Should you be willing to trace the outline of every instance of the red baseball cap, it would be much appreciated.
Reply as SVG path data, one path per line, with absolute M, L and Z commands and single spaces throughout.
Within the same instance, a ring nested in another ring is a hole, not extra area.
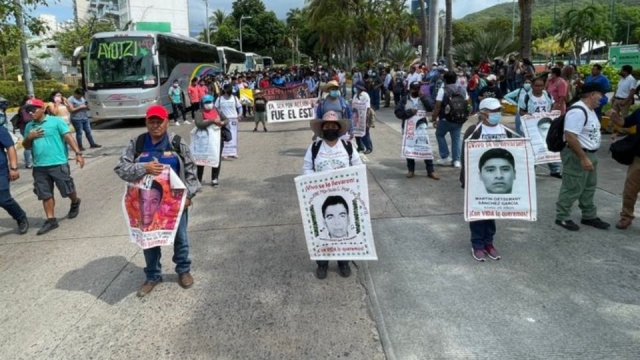
M 153 117 L 159 118 L 163 120 L 168 120 L 168 113 L 166 109 L 163 106 L 159 105 L 151 105 L 147 110 L 146 115 L 146 119 L 155 118 Z
M 29 99 L 29 104 L 33 106 L 41 108 L 45 108 L 45 105 L 43 101 L 39 99 L 34 98 L 30 100 Z

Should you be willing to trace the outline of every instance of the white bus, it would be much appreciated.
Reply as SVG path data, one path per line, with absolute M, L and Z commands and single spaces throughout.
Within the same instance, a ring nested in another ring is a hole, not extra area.
M 249 71 L 259 71 L 263 70 L 263 57 L 255 53 L 246 53 L 246 69 Z
M 86 57 L 82 64 L 85 85 L 93 119 L 143 119 L 147 109 L 151 104 L 161 104 L 171 112 L 171 103 L 168 96 L 168 90 L 174 80 L 178 80 L 182 89 L 186 92 L 191 79 L 221 73 L 222 66 L 216 47 L 182 35 L 142 31 L 117 32 L 99 33 L 94 35 L 88 47 Z M 188 96 L 183 92 L 183 102 L 187 108 L 190 104 Z
M 262 60 L 263 68 L 272 68 L 274 64 L 272 57 L 264 56 L 263 55 Z
M 247 70 L 246 65 L 246 61 L 247 61 L 245 53 L 244 53 L 232 48 L 219 46 L 217 48 L 222 68 L 225 72 L 229 74 L 235 72 L 243 72 Z

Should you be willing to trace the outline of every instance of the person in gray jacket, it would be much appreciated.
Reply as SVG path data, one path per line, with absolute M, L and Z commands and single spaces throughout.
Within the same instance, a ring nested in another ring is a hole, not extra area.
M 156 176 L 163 172 L 164 166 L 169 165 L 186 186 L 187 196 L 177 230 L 174 243 L 174 253 L 173 260 L 176 264 L 176 271 L 179 277 L 179 284 L 184 288 L 192 287 L 194 280 L 190 273 L 191 267 L 191 261 L 189 257 L 189 244 L 187 231 L 188 221 L 188 209 L 201 185 L 198 180 L 196 166 L 190 153 L 189 146 L 177 135 L 168 132 L 168 112 L 162 105 L 152 105 L 146 112 L 146 124 L 148 131 L 131 140 L 118 162 L 114 170 L 121 179 L 127 182 L 136 182 L 148 174 Z M 160 261 L 161 255 L 161 247 L 155 247 L 144 250 L 146 265 L 144 271 L 147 279 L 137 293 L 138 297 L 143 297 L 152 291 L 154 287 L 162 281 L 162 269 Z

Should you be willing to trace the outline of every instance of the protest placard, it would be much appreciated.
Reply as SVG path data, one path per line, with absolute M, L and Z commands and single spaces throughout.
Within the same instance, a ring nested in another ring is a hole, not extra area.
M 146 175 L 136 183 L 127 183 L 123 200 L 123 210 L 129 233 L 131 242 L 135 243 L 143 249 L 159 246 L 166 246 L 173 245 L 176 233 L 183 211 L 186 194 L 185 186 L 177 174 L 167 165 L 159 176 Z
M 306 98 L 308 99 L 280 100 L 268 101 L 266 107 L 266 117 L 268 123 L 277 123 L 299 121 L 308 121 L 315 118 L 315 114 L 316 98 Z
M 253 90 L 249 89 L 240 89 L 239 92 L 239 97 L 241 104 L 249 106 L 253 106 L 254 97 L 253 94 Z
M 338 170 L 322 172 L 296 177 L 295 180 L 308 250 L 312 260 L 377 260 L 377 256 L 372 233 L 366 170 L 365 165 L 359 165 Z
M 222 156 L 238 156 L 238 119 L 229 119 L 229 124 L 228 122 L 227 127 L 231 133 L 231 141 L 225 141 L 222 150 Z
M 309 98 L 313 96 L 307 92 L 307 85 L 303 83 L 300 83 L 292 85 L 287 85 L 287 87 L 271 87 L 260 89 L 261 93 L 260 95 L 269 101 L 276 100 L 289 100 Z
M 362 101 L 355 98 L 352 101 L 352 117 L 353 135 L 356 137 L 360 137 L 365 136 L 366 132 L 367 120 L 366 122 L 368 105 L 366 101 Z
M 433 159 L 433 152 L 429 136 L 429 126 L 425 111 L 418 111 L 414 116 L 406 120 L 405 123 L 402 142 L 401 155 L 403 158 L 414 159 Z
M 550 112 L 543 112 L 525 115 L 521 116 L 522 127 L 525 137 L 531 139 L 530 146 L 535 158 L 535 164 L 539 164 L 561 162 L 560 153 L 552 152 L 547 149 L 546 138 L 552 121 L 561 115 L 561 111 L 555 110 Z
M 191 133 L 190 151 L 196 165 L 214 167 L 218 167 L 220 158 L 220 150 L 221 133 L 220 128 L 214 125 L 212 125 L 204 129 L 194 128 Z
M 514 139 L 510 140 L 465 140 L 465 221 L 471 221 L 489 219 L 516 219 L 532 221 L 536 221 L 537 217 L 536 187 L 534 165 L 534 157 L 528 148 L 529 139 Z

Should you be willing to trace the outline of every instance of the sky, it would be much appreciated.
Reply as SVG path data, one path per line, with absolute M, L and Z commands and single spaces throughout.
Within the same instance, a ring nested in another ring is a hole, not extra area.
M 497 4 L 507 2 L 511 2 L 514 0 L 454 0 L 453 5 L 453 18 L 460 18 L 470 13 L 476 12 Z M 73 16 L 73 11 L 72 0 L 60 0 L 56 3 L 53 3 L 49 6 L 39 6 L 32 15 L 47 14 L 55 15 L 59 22 L 71 19 Z M 189 4 L 190 26 L 192 34 L 198 34 L 205 26 L 205 5 L 204 0 L 189 0 Z M 284 19 L 289 9 L 304 6 L 305 0 L 262 0 L 268 10 L 274 11 L 280 19 Z M 209 8 L 210 12 L 220 8 L 230 14 L 232 1 L 230 0 L 209 0 Z M 439 0 L 440 7 L 444 8 L 444 0 Z M 406 1 L 410 4 L 410 0 Z

